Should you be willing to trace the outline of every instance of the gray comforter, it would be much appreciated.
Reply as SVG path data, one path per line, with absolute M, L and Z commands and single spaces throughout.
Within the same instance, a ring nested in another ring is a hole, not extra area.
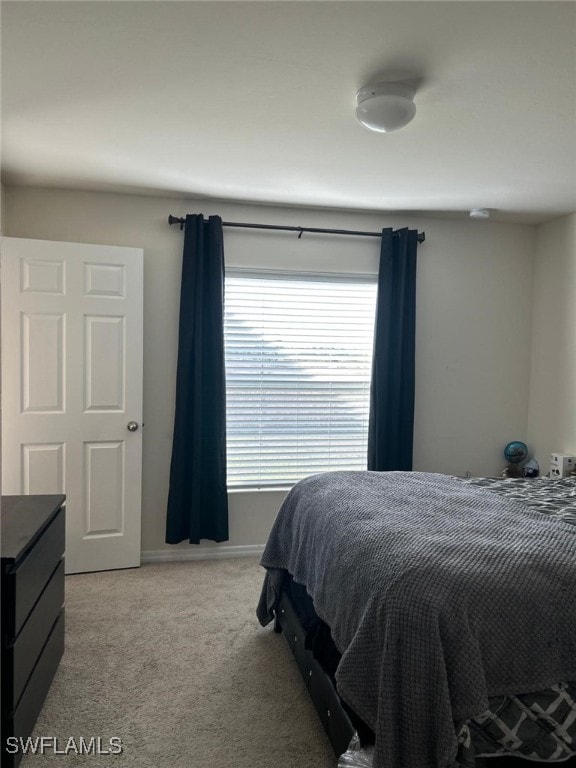
M 465 721 L 488 708 L 488 696 L 536 691 L 576 677 L 576 527 L 532 510 L 520 503 L 445 475 L 421 473 L 334 472 L 313 476 L 295 485 L 281 508 L 262 558 L 262 565 L 268 570 L 257 612 L 262 625 L 270 621 L 284 569 L 311 594 L 317 613 L 329 626 L 342 658 L 336 675 L 339 694 L 376 733 L 374 768 L 446 768 L 453 765 L 457 750 L 456 734 Z

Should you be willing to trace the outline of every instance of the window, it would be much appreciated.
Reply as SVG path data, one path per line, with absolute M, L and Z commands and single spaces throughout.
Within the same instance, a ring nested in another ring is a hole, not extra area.
M 228 487 L 265 487 L 289 485 L 313 473 L 342 469 L 366 469 L 369 399 L 376 290 L 376 282 L 350 278 L 322 278 L 228 273 L 225 287 L 225 324 Z

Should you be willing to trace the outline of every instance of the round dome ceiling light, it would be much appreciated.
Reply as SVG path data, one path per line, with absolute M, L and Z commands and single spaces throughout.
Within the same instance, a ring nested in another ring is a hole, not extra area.
M 369 129 L 378 132 L 386 133 L 395 131 L 407 125 L 413 118 L 416 112 L 416 107 L 413 101 L 415 89 L 406 83 L 391 83 L 382 82 L 363 87 L 356 94 L 357 107 L 356 116 L 360 123 Z

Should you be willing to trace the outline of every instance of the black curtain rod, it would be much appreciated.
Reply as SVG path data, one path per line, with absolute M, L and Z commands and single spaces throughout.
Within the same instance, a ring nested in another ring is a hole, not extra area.
M 229 222 L 223 221 L 222 226 L 228 227 L 270 230 L 294 231 L 299 233 L 298 237 L 300 238 L 304 232 L 360 236 L 367 237 L 381 237 L 381 232 L 376 232 L 334 229 L 305 227 L 294 226 L 258 224 Z M 169 225 L 179 224 L 182 231 L 185 223 L 185 218 L 175 217 L 169 214 L 168 221 Z M 417 234 L 417 240 L 420 244 L 425 241 L 425 233 L 422 232 Z

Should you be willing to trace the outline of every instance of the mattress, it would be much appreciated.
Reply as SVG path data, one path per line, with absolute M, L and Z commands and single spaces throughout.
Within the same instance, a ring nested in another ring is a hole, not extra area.
M 573 683 L 564 682 L 533 693 L 490 697 L 487 709 L 464 723 L 458 734 L 458 766 L 474 765 L 475 756 L 513 753 L 535 760 L 561 760 L 575 754 L 572 744 L 576 739 L 576 688 Z M 460 481 L 479 486 L 496 494 L 506 496 L 541 513 L 562 518 L 567 523 L 576 524 L 576 480 L 522 479 L 479 478 Z M 328 672 L 333 672 L 338 662 L 317 643 L 322 637 L 322 622 L 312 615 L 309 606 L 304 606 L 303 624 L 316 637 L 316 646 L 313 650 Z M 324 630 L 324 640 L 331 635 Z M 498 518 L 492 518 L 497 525 Z M 337 652 L 333 643 L 332 651 Z

